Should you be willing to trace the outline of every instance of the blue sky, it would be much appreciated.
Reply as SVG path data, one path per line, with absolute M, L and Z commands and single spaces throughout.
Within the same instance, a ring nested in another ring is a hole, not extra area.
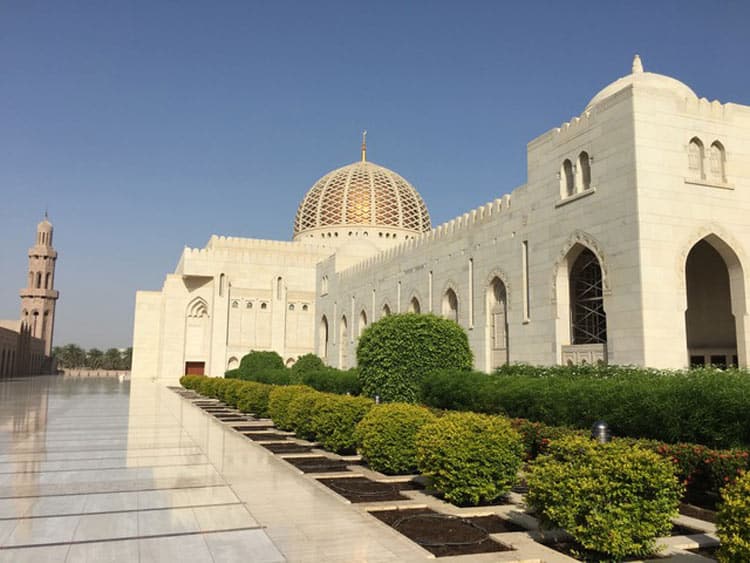
M 173 269 L 184 246 L 203 246 L 212 233 L 289 240 L 297 204 L 323 173 L 358 159 L 361 129 L 368 129 L 368 158 L 404 175 L 423 195 L 436 225 L 512 190 L 526 179 L 525 143 L 581 112 L 590 98 L 606 84 L 629 72 L 633 54 L 640 53 L 646 70 L 675 76 L 706 98 L 750 104 L 750 3 L 687 1 L 602 2 L 278 1 L 55 1 L 5 0 L 0 8 L 0 318 L 18 318 L 18 289 L 25 284 L 27 248 L 33 243 L 35 226 L 48 207 L 58 251 L 57 287 L 60 291 L 55 343 L 103 347 L 130 345 L 135 290 L 160 288 L 164 275 Z

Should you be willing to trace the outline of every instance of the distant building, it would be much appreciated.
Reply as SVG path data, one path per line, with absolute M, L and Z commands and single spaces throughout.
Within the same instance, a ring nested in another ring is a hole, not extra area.
M 367 161 L 364 146 L 361 161 L 330 172 L 313 185 L 298 208 L 292 242 L 212 236 L 204 249 L 184 249 L 175 273 L 168 275 L 160 291 L 138 292 L 136 299 L 133 376 L 171 381 L 188 372 L 218 375 L 235 366 L 248 350 L 275 350 L 291 365 L 300 354 L 314 351 L 329 364 L 344 368 L 354 366 L 358 338 L 369 323 L 393 312 L 432 312 L 455 320 L 467 330 L 477 369 L 489 371 L 505 363 L 555 364 L 600 362 L 670 368 L 712 364 L 749 366 L 750 322 L 748 315 L 750 249 L 750 106 L 701 99 L 687 85 L 673 78 L 645 71 L 637 55 L 630 73 L 605 87 L 591 99 L 580 115 L 531 141 L 527 147 L 527 183 L 498 199 L 434 229 L 419 193 L 398 174 Z M 456 188 L 456 197 L 472 186 L 470 178 Z
M 51 355 L 54 330 L 55 306 L 60 293 L 54 289 L 54 277 L 57 254 L 52 245 L 53 227 L 45 214 L 44 220 L 38 224 L 35 245 L 30 248 L 28 254 L 29 261 L 27 286 L 20 291 L 21 303 L 20 319 L 16 321 L 0 321 L 0 377 L 7 377 L 48 373 L 53 369 Z

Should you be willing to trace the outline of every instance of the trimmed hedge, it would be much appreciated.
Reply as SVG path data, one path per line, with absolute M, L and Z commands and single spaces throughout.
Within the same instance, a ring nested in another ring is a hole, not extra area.
M 302 375 L 301 383 L 323 392 L 327 392 L 344 395 L 348 394 L 353 395 L 359 395 L 361 391 L 357 367 L 345 371 L 330 367 L 324 367 L 319 369 L 308 371 Z
M 237 393 L 238 398 L 237 407 L 240 411 L 247 413 L 251 413 L 257 417 L 268 417 L 268 407 L 269 395 L 273 388 L 273 386 L 266 384 L 254 382 L 242 382 L 244 383 Z
M 466 332 L 455 322 L 432 315 L 407 313 L 387 316 L 367 327 L 358 341 L 357 354 L 361 386 L 364 394 L 371 397 L 378 396 L 385 402 L 417 402 L 421 381 L 436 369 L 447 367 L 457 370 L 471 370 L 473 359 Z
M 290 386 L 276 386 L 269 394 L 268 410 L 270 418 L 274 421 L 275 426 L 282 430 L 289 431 L 293 430 L 292 421 L 289 412 L 289 406 L 294 399 L 304 393 L 309 393 L 312 391 L 309 387 L 298 385 L 292 385 Z
M 350 454 L 356 452 L 355 429 L 357 425 L 368 412 L 374 404 L 372 400 L 362 397 L 350 397 L 326 393 L 321 395 L 315 400 L 311 418 L 312 430 L 317 440 L 327 449 L 339 454 Z
M 541 456 L 532 464 L 527 480 L 529 491 L 526 497 L 527 504 L 538 513 L 543 525 L 564 528 L 584 549 L 595 553 L 580 554 L 588 561 L 592 555 L 604 554 L 618 560 L 627 556 L 646 557 L 656 551 L 655 538 L 669 534 L 683 491 L 669 463 L 653 452 L 620 441 L 603 444 L 579 437 L 569 437 L 550 444 L 550 454 Z
M 608 366 L 533 368 L 526 366 L 509 366 L 492 375 L 458 370 L 442 370 L 425 379 L 422 385 L 422 400 L 429 406 L 445 409 L 505 414 L 557 426 L 575 426 L 587 430 L 596 420 L 606 420 L 615 435 L 655 439 L 669 443 L 686 442 L 701 444 L 714 448 L 750 447 L 750 389 L 750 373 L 739 370 L 700 369 L 685 371 L 666 371 Z
M 720 540 L 721 544 L 718 554 L 719 561 L 726 563 L 741 561 L 750 561 L 750 472 L 746 472 L 732 484 L 727 486 L 722 492 L 723 501 L 719 507 L 717 518 L 717 534 Z
M 501 417 L 471 413 L 449 413 L 433 422 L 425 425 L 418 431 L 416 440 L 417 462 L 420 472 L 431 479 L 435 489 L 444 495 L 446 500 L 461 505 L 476 505 L 483 502 L 492 502 L 510 491 L 515 482 L 522 463 L 523 447 L 520 436 L 511 426 L 509 421 Z
M 318 406 L 326 396 L 322 393 L 309 388 L 309 391 L 296 394 L 289 403 L 287 409 L 287 415 L 290 428 L 300 438 L 313 441 L 317 439 L 317 436 L 313 422 Z
M 355 435 L 359 452 L 373 470 L 389 474 L 404 474 L 413 473 L 417 470 L 416 447 L 416 434 L 425 424 L 436 421 L 436 417 L 428 408 L 404 403 L 391 403 L 374 406 L 357 425 Z
M 301 380 L 304 375 L 310 372 L 317 371 L 326 368 L 323 360 L 313 353 L 310 353 L 300 356 L 290 369 L 297 381 Z

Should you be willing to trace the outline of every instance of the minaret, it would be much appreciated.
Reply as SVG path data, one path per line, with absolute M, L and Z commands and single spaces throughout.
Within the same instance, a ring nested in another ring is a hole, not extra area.
M 57 253 L 52 246 L 53 228 L 45 212 L 44 220 L 37 225 L 36 244 L 29 249 L 28 283 L 26 288 L 20 291 L 21 301 L 21 324 L 29 328 L 32 337 L 44 340 L 45 356 L 51 355 L 54 328 L 55 306 L 60 293 L 54 289 L 54 276 Z

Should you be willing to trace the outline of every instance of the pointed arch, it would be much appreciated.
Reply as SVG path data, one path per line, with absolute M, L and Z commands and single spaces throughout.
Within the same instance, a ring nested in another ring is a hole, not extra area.
M 326 315 L 322 315 L 319 327 L 319 335 L 318 353 L 321 358 L 325 361 L 328 357 L 329 335 L 329 324 Z
M 338 349 L 339 355 L 339 369 L 343 370 L 348 369 L 348 359 L 349 337 L 348 322 L 345 314 L 340 318 L 339 327 Z
M 575 191 L 575 182 L 572 162 L 568 159 L 565 159 L 562 164 L 559 175 L 560 177 L 560 195 L 562 199 L 573 195 Z
M 201 297 L 197 297 L 188 303 L 186 312 L 186 316 L 190 318 L 198 318 L 209 317 L 208 305 L 206 301 Z
M 420 314 L 421 312 L 421 305 L 419 300 L 417 296 L 416 295 L 411 298 L 411 299 L 409 303 L 408 312 L 411 313 Z
M 688 165 L 691 176 L 697 179 L 702 179 L 705 177 L 704 168 L 704 146 L 700 139 L 694 136 L 688 143 Z
M 458 297 L 453 287 L 449 287 L 443 292 L 442 302 L 442 306 L 441 308 L 443 317 L 458 322 L 459 318 L 458 305 Z
M 494 276 L 486 288 L 486 313 L 487 325 L 486 329 L 487 347 L 487 366 L 489 371 L 508 363 L 509 355 L 508 312 L 508 297 L 506 285 L 499 276 Z
M 579 154 L 576 169 L 576 188 L 578 192 L 584 191 L 590 189 L 591 185 L 590 157 L 586 151 L 583 151 Z
M 381 310 L 381 318 L 383 318 L 391 315 L 392 311 L 390 306 L 388 302 L 387 301 L 383 303 Z
M 360 313 L 359 317 L 358 336 L 361 337 L 364 331 L 368 324 L 368 320 L 366 312 L 364 308 L 363 308 Z
M 711 144 L 709 153 L 710 157 L 710 174 L 713 181 L 720 183 L 725 183 L 726 181 L 725 165 L 726 159 L 725 150 L 722 144 L 717 140 Z

